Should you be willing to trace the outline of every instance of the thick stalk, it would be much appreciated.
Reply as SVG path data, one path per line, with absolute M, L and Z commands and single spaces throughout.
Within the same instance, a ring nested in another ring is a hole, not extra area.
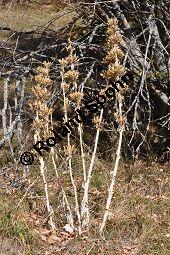
M 87 179 L 85 183 L 84 192 L 84 194 L 81 207 L 82 227 L 90 225 L 89 224 L 90 217 L 89 208 L 88 202 L 89 198 L 88 196 L 89 190 L 90 181 L 92 176 L 92 172 L 96 155 L 97 147 L 99 138 L 100 130 L 100 125 L 102 121 L 103 113 L 103 108 L 100 113 L 99 123 L 96 134 L 95 143 L 93 152 L 89 169 Z

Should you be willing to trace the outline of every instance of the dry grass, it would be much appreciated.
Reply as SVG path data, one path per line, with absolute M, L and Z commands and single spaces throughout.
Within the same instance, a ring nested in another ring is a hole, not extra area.
M 0 255 L 12 255 L 16 254 L 20 255 L 22 254 L 26 254 L 25 252 L 25 248 L 21 245 L 15 240 L 11 238 L 2 238 L 1 236 L 0 241 Z
M 27 5 L 26 7 L 21 5 L 13 6 L 13 5 L 9 7 L 8 5 L 4 8 L 0 8 L 0 18 L 1 26 L 4 27 L 8 27 L 15 31 L 29 31 L 36 30 L 42 27 L 42 30 L 44 30 L 44 26 L 47 26 L 51 21 L 51 25 L 47 28 L 57 31 L 58 29 L 66 27 L 72 20 L 73 18 L 77 16 L 75 4 L 71 4 L 67 5 L 67 4 L 58 3 L 46 4 L 45 2 L 41 5 L 37 4 L 39 3 L 34 3 L 31 5 Z
M 41 179 L 38 179 L 22 202 L 17 211 L 15 209 L 18 203 L 25 193 L 28 184 L 26 181 L 24 189 L 16 188 L 11 188 L 6 179 L 1 177 L 1 184 L 6 184 L 6 188 L 1 191 L 0 212 L 1 218 L 0 231 L 2 239 L 10 238 L 15 245 L 12 245 L 10 253 L 5 253 L 7 248 L 4 242 L 2 254 L 15 254 L 14 249 L 17 244 L 21 254 L 46 254 L 47 249 L 50 254 L 86 254 L 92 248 L 90 254 L 115 254 L 120 255 L 124 254 L 153 255 L 157 254 L 162 255 L 167 255 L 169 248 L 169 234 L 168 229 L 169 225 L 168 208 L 168 165 L 163 166 L 156 164 L 148 166 L 142 161 L 139 166 L 133 166 L 131 182 L 128 182 L 126 176 L 126 167 L 122 164 L 117 183 L 115 188 L 110 217 L 105 232 L 105 242 L 98 237 L 98 231 L 97 226 L 100 219 L 99 211 L 104 209 L 103 205 L 108 191 L 104 188 L 108 182 L 108 177 L 110 166 L 106 163 L 98 160 L 96 166 L 96 173 L 90 188 L 90 199 L 92 219 L 90 231 L 85 237 L 78 239 L 62 230 L 63 222 L 63 218 L 60 212 L 55 216 L 55 220 L 58 227 L 57 233 L 58 241 L 50 241 L 50 234 L 47 230 L 48 228 L 45 222 L 46 212 L 43 199 L 44 191 L 41 183 Z M 48 186 L 50 190 L 49 197 L 54 210 L 59 210 L 58 206 L 60 193 L 53 178 L 52 173 L 48 172 Z M 34 166 L 30 179 L 31 183 L 37 177 L 37 169 Z M 73 190 L 65 189 L 70 201 L 74 195 Z M 77 175 L 79 167 L 78 161 L 74 161 L 77 165 Z M 11 212 L 11 222 L 7 221 L 9 218 L 9 212 Z M 63 248 L 61 253 L 53 252 Z M 63 184 L 66 188 L 68 184 L 63 181 Z M 41 246 L 40 251 L 36 248 Z M 48 165 L 50 168 L 50 161 Z

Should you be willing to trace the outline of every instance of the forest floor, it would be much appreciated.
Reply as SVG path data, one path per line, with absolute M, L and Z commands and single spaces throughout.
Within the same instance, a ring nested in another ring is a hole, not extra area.
M 108 181 L 108 173 L 112 166 L 98 160 L 95 171 L 95 175 L 90 189 L 91 201 L 91 210 L 92 220 L 90 230 L 81 237 L 77 237 L 75 233 L 69 233 L 63 228 L 64 224 L 59 214 L 55 219 L 57 227 L 57 231 L 53 234 L 46 223 L 46 210 L 44 198 L 44 191 L 36 168 L 31 169 L 32 173 L 28 180 L 21 184 L 18 180 L 14 179 L 12 172 L 13 166 L 4 168 L 0 175 L 0 190 L 1 194 L 0 201 L 0 254 L 7 255 L 47 255 L 68 254 L 83 255 L 87 254 L 134 255 L 167 255 L 170 249 L 169 244 L 169 240 L 170 236 L 169 232 L 168 193 L 168 172 L 169 164 L 163 165 L 154 163 L 150 165 L 140 161 L 135 166 L 122 164 L 117 177 L 117 182 L 115 187 L 110 217 L 105 230 L 103 240 L 98 234 L 98 229 L 104 207 L 107 190 L 103 188 Z M 49 172 L 48 179 L 48 183 L 50 199 L 54 211 L 58 210 L 59 201 L 58 188 L 56 181 L 52 178 L 53 174 Z M 72 198 L 72 191 L 69 191 Z
M 77 13 L 76 12 L 76 4 L 71 4 L 67 5 L 63 3 L 55 4 L 51 3 L 46 1 L 41 5 L 37 3 L 28 4 L 24 5 L 12 5 L 8 4 L 3 8 L 1 4 L 0 13 L 0 25 L 2 28 L 7 27 L 14 31 L 23 32 L 34 31 L 38 30 L 40 32 L 47 27 L 52 30 L 56 31 L 67 26 L 68 23 L 72 21 L 72 19 L 76 17 Z M 60 2 L 59 0 L 55 2 Z

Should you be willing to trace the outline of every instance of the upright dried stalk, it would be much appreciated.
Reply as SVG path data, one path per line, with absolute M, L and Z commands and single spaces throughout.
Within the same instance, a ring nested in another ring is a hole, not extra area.
M 78 59 L 75 54 L 74 56 L 73 54 L 74 50 L 70 43 L 69 47 L 70 51 L 71 63 L 71 71 L 69 74 L 72 81 L 73 85 L 74 92 L 70 94 L 70 98 L 76 103 L 76 108 L 79 109 L 80 109 L 80 106 L 81 100 L 83 97 L 83 91 L 80 92 L 77 85 L 78 72 L 75 69 L 75 63 L 78 63 Z M 81 156 L 83 171 L 84 183 L 86 180 L 86 172 L 85 157 L 83 145 L 83 136 L 82 138 L 83 131 L 83 127 L 82 123 L 78 123 L 79 140 L 80 144 Z
M 121 151 L 122 141 L 123 134 L 124 128 L 124 123 L 120 123 L 119 138 L 118 145 L 116 153 L 116 157 L 115 164 L 111 180 L 110 186 L 108 192 L 108 196 L 107 200 L 104 214 L 102 223 L 101 224 L 99 232 L 102 233 L 104 228 L 106 224 L 107 219 L 109 215 L 109 211 L 113 195 L 113 190 L 117 174 L 119 163 Z M 122 99 L 121 95 L 119 95 L 120 99 L 119 100 L 119 109 L 121 115 L 122 103 Z
M 77 59 L 76 55 L 73 55 L 73 51 L 74 51 L 70 41 L 69 40 L 69 45 L 67 48 L 70 52 L 69 56 L 66 58 L 59 61 L 61 65 L 61 70 L 60 72 L 62 81 L 61 84 L 62 89 L 63 93 L 64 105 L 64 122 L 68 122 L 68 111 L 67 113 L 68 107 L 68 99 L 66 95 L 66 91 L 69 87 L 69 83 L 68 85 L 65 81 L 65 78 L 68 78 L 73 86 L 74 89 L 77 90 L 77 85 L 76 81 L 78 77 L 78 73 L 74 68 L 74 62 L 78 60 Z M 68 160 L 70 177 L 74 192 L 75 202 L 75 211 L 77 216 L 78 222 L 78 231 L 80 236 L 81 234 L 81 219 L 80 215 L 78 199 L 77 188 L 73 177 L 72 164 L 72 151 L 74 148 L 74 146 L 71 146 L 70 135 L 72 134 L 68 133 L 67 136 L 67 146 Z M 71 70 L 65 72 L 65 66 L 69 64 L 71 64 Z
M 94 121 L 95 122 L 97 131 L 96 132 L 95 142 L 93 152 L 91 159 L 90 165 L 86 182 L 85 181 L 84 194 L 81 207 L 82 226 L 83 227 L 89 227 L 90 218 L 89 207 L 88 200 L 89 202 L 89 195 L 88 197 L 90 181 L 92 176 L 92 172 L 96 155 L 98 142 L 99 140 L 100 126 L 102 121 L 103 113 L 103 108 L 100 113 L 100 117 L 99 118 L 95 118 Z
M 66 206 L 68 214 L 67 216 L 67 220 L 68 224 L 72 227 L 73 230 L 74 228 L 74 224 L 73 217 L 70 205 L 67 198 L 66 194 L 63 188 L 61 183 L 59 181 L 59 175 L 56 164 L 55 159 L 55 151 L 53 147 L 52 146 L 50 153 L 53 165 L 57 180 L 58 184 L 60 184 L 60 186 L 64 202 Z M 51 127 L 53 130 L 53 125 L 52 114 L 51 117 Z
M 36 85 L 32 90 L 33 93 L 35 97 L 35 100 L 33 104 L 29 104 L 31 108 L 36 111 L 36 117 L 33 123 L 33 126 L 35 130 L 34 137 L 35 143 L 40 140 L 42 140 L 42 137 L 45 138 L 49 135 L 49 117 L 52 113 L 52 109 L 48 107 L 47 103 L 50 97 L 49 89 L 48 88 L 51 84 L 52 82 L 48 76 L 49 74 L 49 70 L 50 64 L 45 62 L 44 63 L 44 67 L 41 67 L 37 68 L 37 74 L 35 77 Z M 53 221 L 53 212 L 52 208 L 50 204 L 48 192 L 48 187 L 45 174 L 45 163 L 43 159 L 43 157 L 39 156 L 40 170 L 43 180 L 45 192 L 47 210 L 48 212 L 49 223 L 51 226 L 52 230 L 55 230 L 55 225 Z
M 122 37 L 119 31 L 117 24 L 117 20 L 115 19 L 110 19 L 108 23 L 109 27 L 108 28 L 108 36 L 107 41 L 108 53 L 105 59 L 106 63 L 108 63 L 108 67 L 106 72 L 104 75 L 107 79 L 114 82 L 120 79 L 122 75 L 123 76 L 125 72 L 124 67 L 120 64 L 120 60 L 123 56 L 123 53 L 119 47 L 119 44 L 123 43 Z M 119 107 L 118 111 L 115 115 L 116 119 L 119 124 L 119 138 L 118 145 L 116 153 L 116 157 L 115 164 L 112 176 L 111 181 L 108 192 L 108 196 L 107 200 L 104 214 L 102 222 L 99 231 L 101 235 L 106 224 L 109 213 L 110 208 L 113 194 L 113 190 L 115 182 L 119 164 L 121 150 L 124 127 L 125 120 L 123 119 L 122 112 L 122 90 L 119 85 L 118 89 L 120 90 L 120 92 L 116 92 L 116 98 L 118 102 Z
M 6 115 L 8 102 L 8 88 L 9 78 L 8 78 L 4 80 L 4 94 L 3 92 L 4 96 L 4 103 L 2 111 L 2 123 L 4 135 L 4 139 L 5 138 L 7 130 L 7 119 Z

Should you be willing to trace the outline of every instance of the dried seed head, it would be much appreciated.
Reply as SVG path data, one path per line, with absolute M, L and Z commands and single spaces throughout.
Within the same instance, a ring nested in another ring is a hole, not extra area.
M 79 73 L 78 71 L 74 70 L 70 70 L 68 71 L 63 75 L 67 78 L 68 78 L 73 82 L 74 82 L 78 79 Z
M 110 49 L 112 49 L 114 45 L 115 44 L 119 44 L 123 43 L 122 35 L 121 35 L 117 30 L 114 34 L 110 35 L 107 41 L 107 47 Z
M 35 137 L 40 136 L 38 137 L 43 136 L 49 132 L 49 117 L 52 113 L 52 108 L 48 107 L 48 100 L 50 99 L 51 95 L 51 94 L 48 88 L 52 83 L 52 81 L 49 77 L 50 63 L 48 62 L 44 62 L 43 65 L 45 66 L 41 66 L 37 68 L 37 74 L 35 77 L 35 82 L 37 83 L 32 89 L 33 94 L 35 97 L 34 102 L 33 102 L 29 104 L 32 110 L 34 110 L 36 114 L 36 117 L 33 123 L 32 127 L 34 128 L 35 132 Z
M 72 47 L 72 43 L 70 37 L 68 40 L 68 46 L 66 47 L 67 51 L 73 50 L 72 51 L 75 49 Z
M 52 109 L 48 107 L 46 103 L 44 105 L 43 103 L 40 109 L 41 114 L 42 112 L 42 116 L 48 116 L 52 113 Z
M 78 57 L 74 54 L 75 55 L 71 55 L 71 63 L 72 63 L 76 64 L 78 61 L 79 63 L 79 61 Z
M 36 129 L 34 130 L 39 129 L 43 127 L 44 127 L 44 121 L 39 119 L 40 118 L 36 118 L 33 123 L 32 125 L 33 129 Z
M 36 72 L 39 74 L 43 74 L 41 75 L 48 76 L 49 75 L 49 71 L 51 63 L 49 62 L 45 62 L 47 61 L 43 62 L 44 68 L 43 66 L 37 67 Z
M 42 101 L 38 99 L 37 98 L 33 104 L 34 110 L 38 112 L 42 105 Z
M 123 41 L 122 36 L 117 25 L 118 23 L 117 19 L 110 19 L 108 22 L 108 27 L 107 34 L 108 32 L 107 44 L 108 52 L 105 58 L 104 62 L 108 65 L 106 71 L 100 74 L 103 76 L 103 77 L 114 82 L 119 79 L 119 78 L 125 74 L 125 70 L 123 66 L 119 63 L 120 60 L 124 55 L 123 51 L 121 50 L 119 46 Z
M 49 78 L 45 76 L 45 77 L 41 74 L 39 74 L 35 76 L 35 81 L 37 84 L 41 84 L 47 86 L 51 85 L 52 84 L 52 80 Z
M 60 64 L 60 65 L 65 66 L 66 66 L 70 63 L 69 62 L 68 56 L 67 58 L 63 58 L 58 60 Z
M 108 53 L 105 59 L 105 62 L 109 64 L 109 63 L 113 62 L 112 63 L 116 61 L 117 59 L 121 59 L 124 55 L 124 54 L 120 48 L 116 45 L 114 45 L 114 46 Z
M 83 97 L 83 93 L 79 92 L 74 92 L 69 95 L 72 101 L 76 102 L 78 105 Z
M 99 95 L 101 95 L 105 96 L 105 93 L 106 89 L 102 89 L 99 93 Z
M 107 71 L 106 71 L 104 76 L 108 79 L 112 80 L 113 81 L 114 81 L 125 74 L 125 68 L 117 62 L 116 63 L 109 65 Z
M 108 25 L 111 30 L 111 28 L 115 28 L 115 26 L 117 30 L 118 21 L 115 17 L 114 20 L 112 17 L 110 20 L 109 18 Z
M 43 82 L 42 83 L 47 86 L 51 85 L 53 81 L 49 78 L 48 77 L 44 77 L 43 80 Z
M 69 156 L 70 155 L 75 154 L 77 150 L 75 146 L 76 145 L 72 145 L 68 146 L 69 145 L 65 146 L 64 147 L 64 153 Z
M 94 117 L 93 120 L 94 124 L 95 123 L 97 130 L 100 126 L 100 119 L 98 115 L 97 117 Z
M 124 126 L 125 124 L 125 117 L 124 117 L 120 115 L 116 112 L 115 114 L 114 112 L 114 116 L 116 120 L 116 122 L 118 122 L 120 126 Z
M 36 72 L 39 74 L 43 74 L 41 75 L 48 76 L 49 74 L 49 69 L 48 68 L 40 67 L 42 66 L 38 67 L 37 66 Z
M 69 89 L 70 85 L 69 83 L 64 82 L 62 83 L 61 84 L 61 89 L 64 89 L 65 92 Z
M 40 98 L 40 97 L 44 100 L 48 100 L 48 99 L 50 96 L 50 94 L 46 88 L 42 89 L 38 86 L 36 86 L 31 89 L 34 95 L 38 98 Z
M 45 68 L 50 69 L 51 63 L 49 62 L 44 61 L 43 63 L 45 67 Z
M 118 26 L 118 21 L 115 17 L 115 19 L 109 19 L 108 24 L 108 26 L 107 33 L 109 37 L 115 34 L 116 33 L 120 34 Z
M 40 74 L 39 74 L 35 76 L 35 81 L 37 84 L 41 84 L 43 81 L 43 76 Z

